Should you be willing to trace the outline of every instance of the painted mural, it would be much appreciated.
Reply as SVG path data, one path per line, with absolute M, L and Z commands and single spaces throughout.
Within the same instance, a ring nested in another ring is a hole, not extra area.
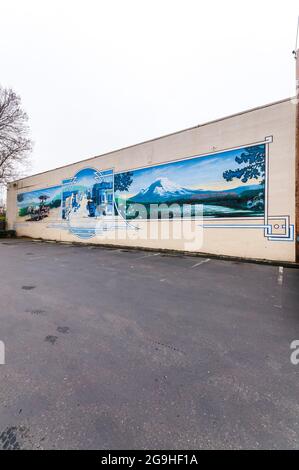
M 62 218 L 66 221 L 71 232 L 80 237 L 89 238 L 95 235 L 98 230 L 103 230 L 103 222 L 108 223 L 112 221 L 114 216 L 113 174 L 112 170 L 101 171 L 91 168 L 86 168 L 79 171 L 72 179 L 63 181 L 62 192 Z
M 116 233 L 129 230 L 137 231 L 141 229 L 136 219 L 153 219 L 190 217 L 195 220 L 200 220 L 198 227 L 213 229 L 223 228 L 252 229 L 263 230 L 264 236 L 270 241 L 294 241 L 294 225 L 291 224 L 289 215 L 276 216 L 268 213 L 268 205 L 264 205 L 268 187 L 266 171 L 268 167 L 269 145 L 274 139 L 270 136 L 260 143 L 202 156 L 195 156 L 181 160 L 114 174 L 113 169 L 102 171 L 92 168 L 84 168 L 68 180 L 64 180 L 61 185 L 17 194 L 17 225 L 41 223 L 52 229 L 65 230 L 80 238 L 91 238 L 109 231 Z M 224 219 L 215 223 L 208 219 Z M 153 206 L 159 207 L 157 211 L 152 211 Z M 202 215 L 206 220 L 202 225 Z M 253 220 L 259 218 L 263 220 Z
M 61 197 L 61 186 L 57 186 L 30 192 L 20 193 L 17 196 L 18 218 L 22 221 L 31 222 L 44 221 L 49 221 L 49 219 L 56 219 L 60 217 Z
M 114 182 L 116 206 L 121 214 L 127 219 L 133 219 L 141 216 L 136 210 L 136 204 L 142 204 L 147 210 L 142 212 L 144 218 L 151 218 L 153 213 L 150 209 L 152 204 L 163 204 L 164 208 L 159 212 L 159 219 L 164 217 L 163 210 L 165 211 L 165 217 L 183 217 L 183 206 L 190 205 L 190 216 L 200 215 L 203 207 L 203 216 L 209 218 L 256 217 L 264 215 L 265 184 L 265 144 L 231 150 L 206 156 L 193 158 L 117 174 Z M 170 205 L 175 208 L 169 213 Z
M 206 156 L 192 158 L 116 174 L 111 170 L 101 171 L 91 168 L 81 169 L 73 178 L 62 181 L 62 185 L 30 192 L 17 194 L 18 217 L 27 222 L 37 222 L 46 219 L 63 219 L 71 227 L 78 230 L 91 228 L 101 220 L 108 220 L 117 215 L 129 220 L 140 216 L 135 209 L 136 204 L 142 204 L 145 209 L 142 213 L 142 218 L 149 218 L 151 205 L 164 204 L 159 211 L 159 217 L 169 217 L 181 217 L 183 213 L 182 208 L 190 205 L 190 216 L 201 215 L 202 207 L 204 217 L 210 218 L 255 217 L 264 215 L 265 183 L 265 144 L 231 150 Z M 167 210 L 171 205 L 172 211 Z

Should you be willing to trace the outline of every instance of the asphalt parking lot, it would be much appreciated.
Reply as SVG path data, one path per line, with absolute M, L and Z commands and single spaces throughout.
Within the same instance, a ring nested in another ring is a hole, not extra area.
M 13 239 L 0 241 L 0 265 L 1 269 L 0 338 L 5 344 L 6 364 L 0 366 L 0 449 L 198 449 L 299 448 L 299 367 L 290 363 L 290 343 L 299 337 L 299 269 L 272 266 L 203 258 L 95 247 L 67 245 Z

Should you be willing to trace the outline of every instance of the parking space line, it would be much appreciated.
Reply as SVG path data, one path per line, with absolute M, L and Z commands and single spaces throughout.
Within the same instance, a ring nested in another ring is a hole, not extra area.
M 160 255 L 160 253 L 156 253 L 152 254 L 148 254 L 137 258 L 138 259 L 142 259 L 146 258 Z
M 206 259 L 205 259 L 197 263 L 192 266 L 191 265 L 191 269 L 203 264 L 208 262 L 211 260 L 208 258 Z
M 283 268 L 281 265 L 278 270 L 278 276 L 277 281 L 279 285 L 282 285 L 283 281 Z

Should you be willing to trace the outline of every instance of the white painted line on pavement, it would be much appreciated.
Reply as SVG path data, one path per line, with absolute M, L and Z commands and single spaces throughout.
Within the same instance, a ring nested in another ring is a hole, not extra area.
M 203 264 L 208 262 L 211 260 L 209 259 L 205 259 L 197 263 L 192 266 L 191 265 L 191 269 Z
M 282 285 L 283 281 L 283 268 L 281 265 L 278 270 L 278 276 L 277 281 L 279 285 Z
M 146 258 L 160 255 L 160 253 L 156 253 L 152 254 L 148 254 L 137 258 L 138 259 L 142 259 Z

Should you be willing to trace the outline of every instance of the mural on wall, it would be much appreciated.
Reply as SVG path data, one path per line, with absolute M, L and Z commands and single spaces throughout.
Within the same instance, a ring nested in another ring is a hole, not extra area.
M 19 193 L 17 196 L 18 218 L 23 221 L 32 222 L 42 221 L 44 219 L 57 219 L 60 213 L 61 199 L 61 186 L 56 186 L 48 188 L 24 193 Z
M 106 231 L 128 229 L 139 230 L 134 219 L 179 218 L 186 215 L 185 208 L 189 208 L 187 216 L 194 219 L 204 217 L 203 228 L 238 228 L 263 230 L 265 238 L 270 241 L 294 241 L 294 228 L 288 215 L 277 215 L 269 214 L 268 199 L 268 177 L 269 145 L 272 141 L 272 137 L 266 137 L 263 142 L 202 156 L 197 156 L 162 164 L 114 174 L 113 169 L 102 171 L 92 168 L 85 168 L 76 173 L 72 178 L 62 181 L 63 185 L 17 194 L 18 222 L 27 225 L 31 223 L 46 223 L 47 227 L 67 231 L 80 238 L 91 238 Z M 150 210 L 154 204 L 160 209 L 155 213 Z M 143 211 L 136 211 L 136 204 L 142 205 Z M 209 219 L 219 219 L 214 221 L 209 223 Z
M 62 218 L 66 221 L 71 232 L 79 237 L 89 238 L 95 235 L 98 229 L 102 229 L 103 222 L 111 222 L 114 216 L 113 176 L 112 170 L 100 171 L 90 168 L 86 168 L 79 171 L 72 179 L 63 181 L 62 192 Z
M 114 219 L 113 170 L 99 171 L 92 168 L 86 168 L 79 171 L 73 178 L 62 181 L 62 185 L 30 192 L 17 194 L 18 218 L 18 222 L 26 222 L 47 223 L 48 227 L 63 230 L 67 230 L 81 238 L 90 238 L 94 236 L 98 233 L 109 228 Z
M 197 157 L 122 173 L 115 175 L 115 202 L 120 212 L 128 219 L 133 219 L 141 216 L 135 209 L 135 204 L 142 204 L 147 210 L 142 212 L 143 217 L 150 218 L 153 213 L 149 210 L 152 204 L 164 204 L 158 217 L 183 217 L 183 206 L 190 205 L 190 215 L 195 216 L 200 214 L 203 204 L 203 216 L 211 218 L 244 217 L 255 217 L 264 215 L 265 183 L 265 145 L 258 145 L 201 157 Z M 169 213 L 169 206 L 174 204 L 177 206 Z

